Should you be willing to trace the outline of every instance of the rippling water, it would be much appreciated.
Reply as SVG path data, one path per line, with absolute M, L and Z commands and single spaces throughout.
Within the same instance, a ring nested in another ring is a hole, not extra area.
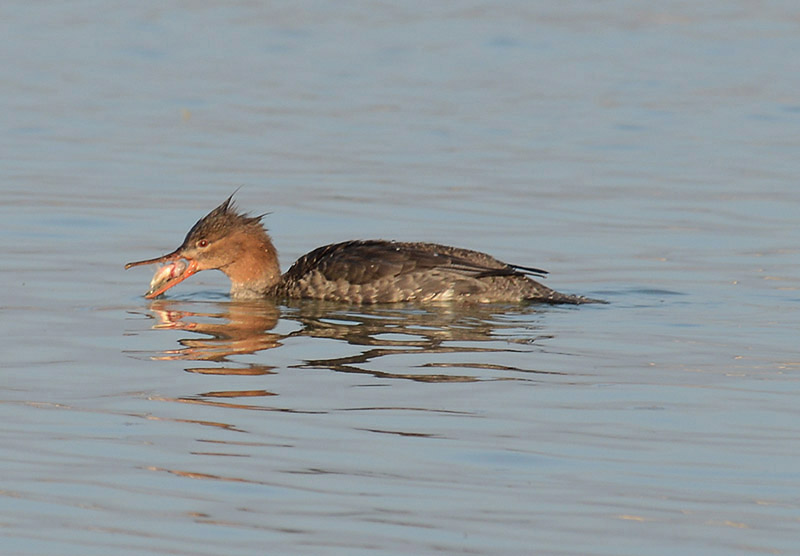
M 557 555 L 794 554 L 800 551 L 798 326 L 800 87 L 798 10 L 791 2 L 645 5 L 622 1 L 540 5 L 525 2 L 440 4 L 139 2 L 5 3 L 1 11 L 3 53 L 0 206 L 4 244 L 0 281 L 0 377 L 0 522 L 3 554 L 552 554 Z M 324 242 L 373 237 L 434 241 L 487 251 L 506 261 L 549 269 L 549 287 L 604 299 L 610 304 L 579 306 L 348 306 L 313 302 L 231 303 L 223 275 L 202 272 L 155 301 L 143 300 L 152 269 L 122 270 L 123 263 L 164 253 L 178 246 L 189 226 L 240 186 L 239 204 L 266 217 L 284 266 Z

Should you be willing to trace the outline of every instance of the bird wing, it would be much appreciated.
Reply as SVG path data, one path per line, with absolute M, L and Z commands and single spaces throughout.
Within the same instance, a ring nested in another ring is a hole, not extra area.
M 533 268 L 505 264 L 490 256 L 476 251 L 429 243 L 408 243 L 379 240 L 359 240 L 328 245 L 317 249 L 300 258 L 286 273 L 285 279 L 299 279 L 311 272 L 319 272 L 329 281 L 343 280 L 351 284 L 364 284 L 387 278 L 434 270 L 472 278 L 529 274 L 544 276 L 546 271 Z

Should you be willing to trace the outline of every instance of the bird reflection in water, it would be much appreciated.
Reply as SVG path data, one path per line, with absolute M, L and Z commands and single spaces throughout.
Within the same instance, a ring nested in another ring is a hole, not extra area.
M 401 306 L 350 306 L 314 300 L 296 300 L 280 307 L 266 300 L 253 302 L 198 303 L 175 300 L 156 300 L 149 305 L 150 316 L 156 320 L 155 329 L 184 330 L 195 336 L 178 340 L 181 347 L 151 357 L 160 360 L 185 360 L 217 362 L 222 366 L 186 368 L 187 372 L 223 375 L 263 375 L 273 373 L 274 366 L 253 363 L 229 365 L 231 356 L 257 353 L 280 347 L 287 339 L 299 337 L 333 339 L 358 348 L 355 354 L 329 358 L 310 358 L 291 367 L 305 369 L 328 369 L 339 372 L 367 374 L 382 378 L 397 378 L 425 382 L 468 382 L 486 379 L 484 371 L 554 374 L 549 372 L 478 362 L 437 362 L 433 356 L 413 367 L 424 372 L 409 372 L 407 365 L 402 372 L 374 369 L 375 363 L 402 355 L 422 355 L 497 353 L 530 351 L 530 344 L 550 337 L 538 331 L 539 327 L 531 317 L 536 315 L 536 308 L 524 306 Z M 455 369 L 476 369 L 475 374 L 452 374 L 446 370 Z M 227 397 L 223 391 L 204 395 L 215 398 Z M 280 321 L 287 332 L 281 333 L 274 331 Z M 242 392 L 230 392 L 229 397 L 247 395 Z
M 239 354 L 250 354 L 280 346 L 281 335 L 270 332 L 276 325 L 280 315 L 278 307 L 269 303 L 227 303 L 221 304 L 201 303 L 190 303 L 168 300 L 157 300 L 150 303 L 150 311 L 156 320 L 155 329 L 184 330 L 196 333 L 199 337 L 179 339 L 180 349 L 166 351 L 154 359 L 171 360 L 225 361 L 232 355 Z M 257 366 L 249 369 L 233 368 L 228 369 L 208 368 L 195 369 L 194 372 L 209 374 L 268 374 L 272 367 Z

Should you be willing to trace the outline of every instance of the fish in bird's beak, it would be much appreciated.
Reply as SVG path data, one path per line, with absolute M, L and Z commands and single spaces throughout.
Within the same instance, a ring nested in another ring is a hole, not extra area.
M 149 290 L 145 293 L 145 298 L 152 299 L 160 295 L 166 291 L 194 274 L 198 271 L 198 264 L 196 260 L 184 259 L 181 255 L 181 249 L 179 248 L 171 253 L 157 258 L 129 263 L 125 265 L 125 269 L 137 266 L 149 264 L 168 263 L 157 270 L 151 282 Z

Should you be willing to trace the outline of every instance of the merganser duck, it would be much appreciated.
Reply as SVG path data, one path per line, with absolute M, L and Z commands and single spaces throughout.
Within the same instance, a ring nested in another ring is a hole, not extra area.
M 261 221 L 264 215 L 254 216 L 237 211 L 232 196 L 198 221 L 189 231 L 179 248 L 158 258 L 128 263 L 125 268 L 148 264 L 171 263 L 157 272 L 146 298 L 153 299 L 199 271 L 217 269 L 226 274 L 231 282 L 230 296 L 237 300 L 261 298 L 309 298 L 359 304 L 410 302 L 444 302 L 457 301 L 479 303 L 534 301 L 555 304 L 577 304 L 597 302 L 586 297 L 560 293 L 533 280 L 531 276 L 543 277 L 548 273 L 540 269 L 504 263 L 486 254 L 471 250 L 432 243 L 377 240 L 356 240 L 322 246 L 301 257 L 285 274 L 281 274 L 276 250 Z

